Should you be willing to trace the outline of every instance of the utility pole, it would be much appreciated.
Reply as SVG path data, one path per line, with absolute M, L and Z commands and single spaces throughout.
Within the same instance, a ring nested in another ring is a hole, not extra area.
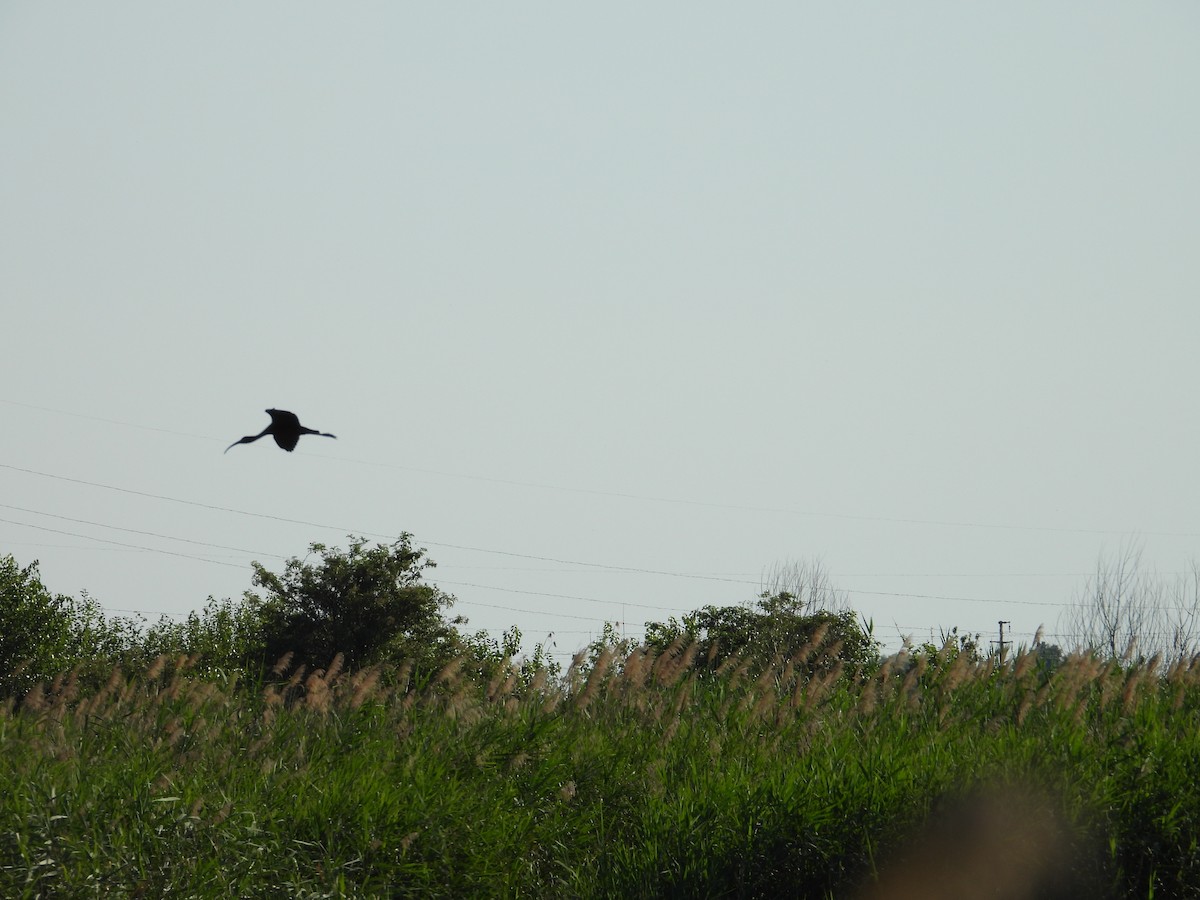
M 1005 650 L 1006 646 L 1012 643 L 1011 641 L 1006 641 L 1004 630 L 1006 625 L 1011 626 L 1011 621 L 1001 620 L 998 622 L 999 628 L 999 642 L 991 642 L 998 645 L 999 666 L 1004 664 Z

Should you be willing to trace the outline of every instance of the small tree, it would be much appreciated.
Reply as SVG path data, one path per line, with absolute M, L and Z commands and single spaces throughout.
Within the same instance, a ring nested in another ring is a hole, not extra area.
M 780 605 L 797 614 L 811 614 L 819 611 L 840 612 L 849 608 L 848 593 L 834 585 L 829 574 L 821 560 L 815 559 L 806 562 L 790 560 L 776 563 L 764 572 L 761 580 L 760 597 L 780 598 Z
M 1152 625 L 1153 611 L 1150 607 L 1157 602 L 1161 587 L 1145 571 L 1141 564 L 1142 548 L 1140 544 L 1128 543 L 1113 557 L 1100 556 L 1097 561 L 1095 573 L 1088 578 L 1070 610 L 1070 627 L 1081 647 L 1109 658 L 1118 658 L 1137 647 L 1140 640 L 1145 650 L 1145 640 Z
M 1065 655 L 1061 647 L 1057 644 L 1048 643 L 1036 639 L 1032 649 L 1036 656 L 1040 669 L 1047 674 L 1053 674 L 1061 667 L 1065 659 Z
M 423 572 L 435 564 L 424 557 L 425 550 L 412 548 L 411 535 L 405 532 L 394 544 L 369 547 L 366 538 L 352 538 L 347 552 L 318 543 L 310 544 L 310 552 L 321 557 L 317 565 L 292 557 L 279 575 L 254 562 L 254 585 L 265 590 L 265 599 L 249 591 L 245 600 L 259 605 L 263 629 L 262 662 L 269 666 L 287 653 L 294 653 L 294 662 L 325 666 L 340 652 L 347 667 L 409 658 L 421 665 L 440 665 L 460 648 L 454 625 L 464 622 L 460 617 L 448 623 L 439 612 L 453 604 L 455 598 L 422 581 Z
M 1101 555 L 1097 561 L 1095 573 L 1089 577 L 1066 614 L 1067 626 L 1078 648 L 1109 658 L 1145 659 L 1160 654 L 1164 660 L 1188 659 L 1200 649 L 1200 565 L 1193 561 L 1190 572 L 1172 579 L 1164 578 L 1147 569 L 1142 561 L 1143 547 L 1137 543 L 1127 543 L 1113 556 Z

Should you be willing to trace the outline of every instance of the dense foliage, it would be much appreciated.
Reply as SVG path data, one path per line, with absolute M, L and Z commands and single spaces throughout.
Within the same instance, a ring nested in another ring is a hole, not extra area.
M 22 568 L 11 555 L 0 556 L 0 696 L 22 693 L 33 685 L 69 668 L 94 662 L 108 669 L 113 659 L 120 658 L 139 642 L 136 624 L 127 619 L 106 617 L 100 605 L 86 594 L 79 598 L 51 593 L 41 581 L 36 561 Z
M 662 652 L 673 646 L 690 647 L 698 660 L 711 669 L 720 670 L 731 658 L 748 664 L 753 670 L 760 671 L 773 663 L 794 662 L 805 672 L 827 671 L 836 666 L 851 670 L 870 671 L 879 664 L 879 646 L 868 626 L 861 626 L 853 611 L 810 610 L 796 604 L 793 596 L 785 592 L 777 595 L 763 594 L 755 605 L 707 606 L 663 623 L 647 623 L 646 645 L 656 652 Z M 802 659 L 798 658 L 804 648 L 809 649 Z
M 432 565 L 421 549 L 413 548 L 409 534 L 403 534 L 394 544 L 369 547 L 365 539 L 353 539 L 345 552 L 315 542 L 309 550 L 321 559 L 316 565 L 292 557 L 280 575 L 255 562 L 253 584 L 265 591 L 265 599 L 252 594 L 246 599 L 256 606 L 262 623 L 262 660 L 269 665 L 290 652 L 298 662 L 324 665 L 340 652 L 351 669 L 376 662 L 414 659 L 426 666 L 441 666 L 459 650 L 457 631 L 441 615 L 455 600 L 421 578 Z
M 253 562 L 253 583 L 263 594 L 248 592 L 240 601 L 208 599 L 206 606 L 180 622 L 165 617 L 145 629 L 130 619 L 106 618 L 100 605 L 85 594 L 81 599 L 51 594 L 39 579 L 36 562 L 21 569 L 11 556 L 0 557 L 0 673 L 0 694 L 20 694 L 35 683 L 71 668 L 107 673 L 114 661 L 141 667 L 161 653 L 197 656 L 204 671 L 243 672 L 258 678 L 287 653 L 298 663 L 323 666 L 339 653 L 349 669 L 375 663 L 414 660 L 424 669 L 437 669 L 466 648 L 487 655 L 481 639 L 464 640 L 455 628 L 463 619 L 448 620 L 441 614 L 455 599 L 422 579 L 432 564 L 405 533 L 394 544 L 369 546 L 364 538 L 352 538 L 347 551 L 312 543 L 308 559 L 289 558 L 280 574 Z

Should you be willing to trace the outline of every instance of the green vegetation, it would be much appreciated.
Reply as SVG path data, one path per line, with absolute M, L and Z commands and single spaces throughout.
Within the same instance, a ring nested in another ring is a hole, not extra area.
M 283 889 L 296 896 L 840 896 L 873 878 L 945 796 L 988 784 L 1031 811 L 995 841 L 1008 866 L 1063 879 L 1052 896 L 1099 896 L 1111 885 L 1130 896 L 1188 896 L 1200 879 L 1200 800 L 1192 784 L 1200 757 L 1200 667 L 1178 666 L 1165 675 L 1074 656 L 1048 677 L 1029 653 L 1002 670 L 961 657 L 939 669 L 895 657 L 863 680 L 797 676 L 786 665 L 749 679 L 739 666 L 716 678 L 685 651 L 654 655 L 640 648 L 617 664 L 603 655 L 590 670 L 573 669 L 561 685 L 509 675 L 484 683 L 463 676 L 457 662 L 422 682 L 403 669 L 386 680 L 379 669 L 284 670 L 262 686 L 194 676 L 188 660 L 160 660 L 133 679 L 116 669 L 102 688 L 88 695 L 67 675 L 0 710 L 0 893 L 11 897 L 101 895 L 243 896 Z
M 1200 885 L 1200 728 L 1200 659 L 1170 665 L 1023 652 L 1001 665 L 961 638 L 880 660 L 870 635 L 849 614 L 786 608 L 788 597 L 764 595 L 756 607 L 706 608 L 675 622 L 652 623 L 646 645 L 632 648 L 607 635 L 560 674 L 540 651 L 514 662 L 521 635 L 462 637 L 444 620 L 397 615 L 397 609 L 437 614 L 450 600 L 434 590 L 413 594 L 421 553 L 403 540 L 390 547 L 315 550 L 318 562 L 289 564 L 282 578 L 255 577 L 268 596 L 215 604 L 181 624 L 162 623 L 141 634 L 93 626 L 92 644 L 80 651 L 83 618 L 40 588 L 35 569 L 4 568 L 4 610 L 16 621 L 48 609 L 65 615 L 44 628 L 61 655 L 41 658 L 34 673 L 71 658 L 78 667 L 47 681 L 9 681 L 8 700 L 0 700 L 0 896 L 605 897 L 1185 897 Z M 266 671 L 256 663 L 281 619 L 272 603 L 324 623 L 306 654 L 290 653 Z M 396 619 L 391 636 L 348 629 L 338 621 L 346 608 Z M 357 667 L 341 653 L 317 657 L 331 634 L 355 645 Z M 361 603 L 306 607 L 303 597 L 340 597 L 356 586 Z M 96 677 L 102 651 L 124 660 Z M 415 634 L 433 638 L 421 648 L 405 640 Z

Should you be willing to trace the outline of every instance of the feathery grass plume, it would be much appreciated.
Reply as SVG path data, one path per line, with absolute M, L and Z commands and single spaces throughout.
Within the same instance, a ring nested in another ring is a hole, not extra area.
M 615 655 L 612 648 L 606 646 L 598 656 L 592 667 L 583 690 L 574 698 L 573 705 L 575 709 L 581 710 L 586 709 L 599 691 L 601 684 L 604 680 Z
M 394 679 L 395 693 L 398 697 L 410 693 L 412 674 L 415 664 L 412 659 L 405 659 L 395 671 Z
M 1145 675 L 1150 675 L 1150 670 L 1139 667 L 1135 667 L 1128 675 L 1122 693 L 1121 709 L 1123 715 L 1128 716 L 1132 714 L 1138 698 L 1138 689 Z
M 713 639 L 710 644 L 706 655 L 705 666 L 711 669 L 718 656 L 720 648 L 720 643 L 719 639 Z
M 658 654 L 651 666 L 651 674 L 657 683 L 664 684 L 673 679 L 671 670 L 675 661 L 682 652 L 689 640 L 681 635 L 673 640 L 665 649 Z
M 198 660 L 198 656 L 189 656 L 185 654 L 179 654 L 176 658 L 170 681 L 164 693 L 172 699 L 176 699 L 183 689 L 186 679 L 186 674 Z M 132 679 L 126 684 L 126 688 L 133 683 Z M 124 700 L 125 688 L 122 692 Z
M 1068 656 L 1053 678 L 1048 684 L 1054 687 L 1054 701 L 1059 711 L 1073 708 L 1076 698 L 1084 683 L 1093 677 L 1093 658 L 1088 654 L 1074 654 Z
M 311 710 L 322 713 L 328 712 L 330 704 L 330 691 L 329 686 L 323 676 L 323 670 L 317 669 L 306 679 L 303 700 L 304 706 Z
M 877 700 L 884 700 L 885 688 L 894 688 L 895 677 L 897 669 L 901 664 L 902 653 L 896 653 L 885 658 L 881 663 L 878 670 L 870 680 L 876 684 L 878 689 Z
M 1028 674 L 1034 670 L 1037 662 L 1037 655 L 1034 651 L 1030 650 L 1018 656 L 1013 667 L 1013 680 L 1019 681 L 1025 678 Z
M 1200 653 L 1195 653 L 1190 659 L 1185 674 L 1189 678 L 1194 682 L 1200 682 Z
M 351 682 L 352 693 L 349 703 L 351 709 L 358 709 L 375 695 L 376 689 L 380 681 L 381 673 L 375 665 L 357 672 Z
M 653 659 L 652 654 L 644 647 L 639 647 L 632 650 L 624 660 L 621 667 L 621 686 L 623 693 L 627 694 L 640 689 L 644 687 L 646 678 L 649 673 Z
M 1120 665 L 1115 661 L 1110 661 L 1102 667 L 1093 681 L 1093 685 L 1098 683 L 1100 688 L 1100 699 L 1098 704 L 1100 709 L 1107 709 L 1114 700 L 1119 688 L 1123 691 L 1127 675 L 1121 671 Z
M 533 677 L 530 681 L 522 695 L 536 702 L 545 689 L 548 681 L 548 674 L 546 669 L 542 668 L 535 672 Z M 517 699 L 515 696 L 510 699 Z
M 919 692 L 921 679 L 928 667 L 928 659 L 923 654 L 909 667 L 901 684 L 895 694 L 895 705 L 910 706 L 914 695 Z
M 1018 726 L 1022 726 L 1025 722 L 1029 713 L 1033 706 L 1034 698 L 1033 692 L 1027 692 L 1023 698 L 1018 708 L 1015 719 Z
M 47 688 L 45 682 L 39 681 L 32 686 L 27 692 L 23 698 L 21 704 L 22 710 L 37 713 L 42 711 L 48 706 L 47 697 Z
M 402 854 L 406 854 L 410 847 L 417 839 L 420 835 L 420 831 L 412 831 L 404 836 L 399 840 L 397 845 Z
M 794 684 L 794 678 L 796 674 L 796 665 L 793 657 L 787 660 L 775 681 L 775 685 L 777 688 L 777 693 L 787 690 L 789 686 Z
M 823 701 L 831 695 L 833 687 L 838 683 L 842 676 L 844 665 L 840 658 L 829 671 L 810 681 L 804 703 L 805 712 L 810 713 Z
M 844 646 L 844 641 L 839 639 L 830 644 L 822 649 L 822 655 L 824 658 L 823 666 L 828 666 L 828 660 L 833 659 L 840 659 L 842 650 Z
M 264 719 L 268 724 L 274 720 L 274 709 L 283 705 L 284 699 L 281 692 L 277 686 L 273 684 L 269 684 L 264 687 L 262 694 L 264 703 L 264 707 L 263 711 Z
M 73 668 L 67 672 L 56 676 L 52 684 L 52 713 L 55 719 L 60 721 L 69 714 L 79 698 L 80 692 L 77 669 Z
M 246 748 L 245 752 L 246 756 L 251 758 L 257 756 L 264 748 L 270 744 L 273 736 L 272 732 L 265 728 L 262 733 L 250 744 Z
M 946 699 L 957 689 L 970 679 L 974 666 L 964 653 L 958 653 L 944 671 L 943 676 L 937 680 L 937 699 L 941 701 Z
M 279 676 L 283 676 L 289 668 L 294 657 L 294 651 L 288 651 L 276 661 L 271 670 L 274 675 Z
M 793 709 L 800 709 L 804 704 L 809 683 L 812 679 L 812 675 L 807 678 L 797 678 L 789 700 L 789 706 Z
M 330 664 L 324 678 L 327 685 L 332 685 L 342 671 L 344 666 L 344 654 L 341 652 L 337 652 Z
M 863 681 L 859 687 L 859 695 L 856 710 L 860 719 L 865 719 L 869 722 L 873 722 L 872 715 L 880 698 L 883 689 L 881 680 L 877 677 Z
M 520 688 L 522 683 L 519 673 L 515 669 L 509 672 L 508 676 L 500 687 L 499 697 L 505 697 L 510 696 Z
M 286 696 L 288 689 L 297 687 L 308 670 L 307 664 L 300 664 L 293 672 L 289 679 L 284 684 L 283 692 Z
M 275 691 L 278 698 L 278 705 L 281 709 L 290 706 L 301 691 L 300 682 L 301 678 L 307 670 L 306 666 L 301 664 L 286 681 L 276 686 Z
M 726 689 L 731 697 L 742 685 L 753 664 L 753 660 L 749 657 L 736 656 L 728 658 L 732 672 L 726 680 Z M 726 668 L 723 664 L 722 669 Z
M 1195 682 L 1194 674 L 1196 665 L 1197 656 L 1193 656 L 1189 661 L 1181 656 L 1172 667 L 1171 671 L 1165 679 L 1166 684 L 1173 687 L 1174 692 L 1171 709 L 1177 711 L 1183 707 L 1189 689 Z
M 676 662 L 675 667 L 671 681 L 673 683 L 679 680 L 683 675 L 694 667 L 699 648 L 698 644 L 695 641 L 689 642 L 683 653 Z
M 661 735 L 660 742 L 663 745 L 669 745 L 674 738 L 681 724 L 681 718 L 678 714 L 670 717 L 666 727 Z
M 427 694 L 438 688 L 451 688 L 458 682 L 460 673 L 464 665 L 464 660 L 458 656 L 449 660 L 436 674 L 427 687 Z
M 716 669 L 715 674 L 719 677 L 723 677 L 729 672 L 739 667 L 743 663 L 744 659 L 741 654 L 732 654 L 726 657 Z
M 490 702 L 494 702 L 501 691 L 501 685 L 507 682 L 508 679 L 512 677 L 512 664 L 510 658 L 505 658 L 501 664 L 497 666 L 496 670 L 490 679 L 486 687 L 484 694 L 485 698 Z
M 582 672 L 582 668 L 587 658 L 587 649 L 582 649 L 574 654 L 564 677 L 564 681 L 568 694 L 575 694 L 579 689 L 583 679 Z
M 166 668 L 169 657 L 164 653 L 160 653 L 155 658 L 147 670 L 145 677 L 149 681 L 157 681 L 163 673 Z
M 105 684 L 99 692 L 99 696 L 103 698 L 101 702 L 102 705 L 107 704 L 119 691 L 124 685 L 124 681 L 123 672 L 119 664 L 115 664 Z
M 798 665 L 803 666 L 815 652 L 819 650 L 824 640 L 829 628 L 829 622 L 822 622 L 814 631 L 806 643 L 800 647 L 794 657 Z
M 750 709 L 750 718 L 755 721 L 760 721 L 766 718 L 768 712 L 774 711 L 780 704 L 779 699 L 774 690 L 763 690 Z M 748 696 L 753 697 L 755 693 L 751 692 Z
M 175 747 L 182 739 L 186 734 L 186 732 L 182 718 L 178 716 L 174 716 L 168 722 L 165 728 L 165 733 L 162 739 L 168 747 Z
M 743 697 L 739 707 L 743 710 L 747 710 L 757 706 L 760 697 L 774 693 L 774 673 L 771 666 L 767 666 L 758 676 Z

